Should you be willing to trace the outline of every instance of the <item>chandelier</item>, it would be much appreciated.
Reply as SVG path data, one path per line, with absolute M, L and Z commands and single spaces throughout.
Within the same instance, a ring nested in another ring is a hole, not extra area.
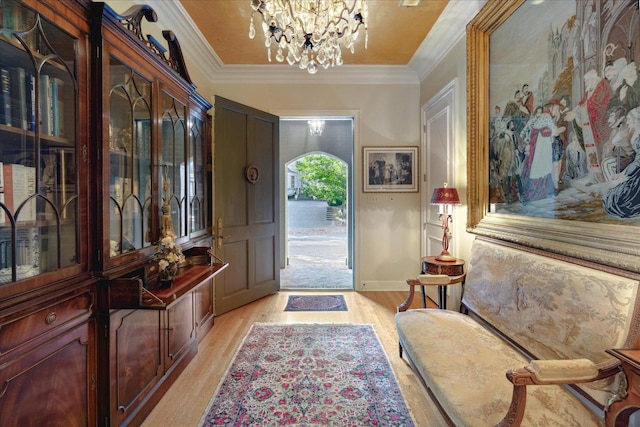
M 275 58 L 279 63 L 285 60 L 291 65 L 298 63 L 301 69 L 305 69 L 311 74 L 315 74 L 320 66 L 326 69 L 330 66 L 339 66 L 343 64 L 341 48 L 344 47 L 354 53 L 360 25 L 364 25 L 365 33 L 365 50 L 367 46 L 368 36 L 366 24 L 368 17 L 368 10 L 365 0 L 251 0 L 253 10 L 248 34 L 251 39 L 255 38 L 254 16 L 257 12 L 261 20 L 269 62 L 271 62 L 271 46 L 273 41 L 278 45 Z
M 309 132 L 311 136 L 321 136 L 323 132 L 325 124 L 325 120 L 316 119 L 312 119 L 314 120 L 310 120 L 306 123 L 308 123 Z

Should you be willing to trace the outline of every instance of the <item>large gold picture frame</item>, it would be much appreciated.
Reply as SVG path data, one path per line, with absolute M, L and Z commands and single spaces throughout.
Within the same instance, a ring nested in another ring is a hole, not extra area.
M 494 177 L 490 171 L 492 119 L 498 109 L 491 103 L 491 86 L 501 82 L 501 78 L 492 62 L 491 46 L 496 41 L 492 36 L 506 37 L 504 29 L 514 27 L 514 17 L 520 7 L 536 4 L 530 0 L 490 0 L 467 27 L 467 160 L 468 184 L 467 195 L 468 209 L 467 230 L 472 233 L 518 244 L 551 253 L 638 273 L 640 268 L 640 218 L 610 218 L 600 212 L 597 220 L 573 219 L 557 208 L 544 217 L 503 211 L 504 200 L 489 191 Z M 572 37 L 575 44 L 562 52 L 569 66 L 565 66 L 573 75 L 563 94 L 558 81 L 549 83 L 549 92 L 540 97 L 544 103 L 561 94 L 570 101 L 567 109 L 578 106 L 586 89 L 582 78 L 587 69 L 595 69 L 603 75 L 606 65 L 617 57 L 626 56 L 626 62 L 640 62 L 640 12 L 635 1 L 625 0 L 610 2 L 595 0 L 575 0 L 576 14 L 567 20 L 566 35 L 561 27 L 531 25 L 518 30 L 528 34 L 528 39 L 560 46 L 571 31 L 578 31 Z M 619 46 L 614 55 L 606 49 L 615 35 L 616 28 L 626 25 L 633 42 L 626 46 Z M 591 21 L 597 23 L 589 49 L 584 45 L 582 27 Z M 513 50 L 528 51 L 521 32 L 512 35 L 509 42 Z M 557 12 L 553 9 L 566 2 L 548 2 L 536 14 L 544 13 L 551 19 Z M 603 208 L 597 203 L 598 193 L 593 191 L 594 200 L 590 206 L 579 206 L 583 210 Z M 550 63 L 559 59 L 550 55 L 537 61 Z M 567 120 L 568 133 L 575 130 L 576 121 Z M 547 201 L 553 201 L 558 193 L 557 189 L 555 194 L 547 195 Z M 565 183 L 559 187 L 563 191 L 569 186 Z M 520 86 L 528 77 L 520 77 Z M 585 187 L 580 187 L 582 191 L 592 191 Z M 510 204 L 517 207 L 517 199 Z M 595 15 L 588 19 L 587 13 Z

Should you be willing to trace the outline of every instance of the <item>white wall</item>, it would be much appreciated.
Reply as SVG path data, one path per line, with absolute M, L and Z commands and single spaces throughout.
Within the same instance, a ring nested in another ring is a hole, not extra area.
M 453 237 L 454 256 L 466 260 L 470 259 L 470 252 L 473 235 L 466 232 L 467 205 L 466 200 L 467 178 L 466 109 L 466 38 L 462 37 L 455 45 L 422 82 L 420 86 L 420 106 L 424 105 L 454 79 L 457 81 L 455 105 L 457 106 L 454 112 L 455 129 L 454 134 L 456 139 L 455 144 L 455 181 L 462 204 L 454 208 L 454 221 L 451 225 Z

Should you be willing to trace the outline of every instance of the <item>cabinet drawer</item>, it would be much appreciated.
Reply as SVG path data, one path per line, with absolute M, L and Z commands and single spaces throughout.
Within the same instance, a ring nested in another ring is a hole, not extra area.
M 58 333 L 54 330 L 65 325 L 69 326 L 87 319 L 91 316 L 94 304 L 94 295 L 88 290 L 80 294 L 76 293 L 57 299 L 49 304 L 42 304 L 10 316 L 0 317 L 0 356 L 27 344 L 36 339 L 52 333 Z

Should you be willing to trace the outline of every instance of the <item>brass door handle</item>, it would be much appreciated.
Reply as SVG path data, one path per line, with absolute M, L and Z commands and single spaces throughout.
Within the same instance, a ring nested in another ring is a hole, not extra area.
M 226 237 L 223 233 L 223 222 L 222 218 L 218 218 L 216 225 L 216 236 L 215 234 L 216 241 L 216 245 L 217 249 L 221 249 L 223 244 L 223 240 L 231 237 L 230 235 L 226 235 Z

